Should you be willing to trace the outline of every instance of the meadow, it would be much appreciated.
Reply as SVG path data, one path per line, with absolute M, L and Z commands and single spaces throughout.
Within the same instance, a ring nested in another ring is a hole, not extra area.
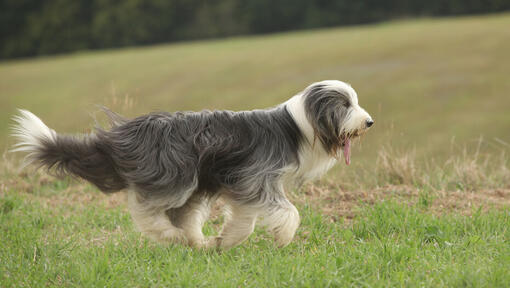
M 507 155 L 510 150 L 510 82 L 507 75 L 510 70 L 510 14 L 455 18 L 406 20 L 359 26 L 126 49 L 76 53 L 69 55 L 2 62 L 0 66 L 0 147 L 5 152 L 14 141 L 6 135 L 17 107 L 31 110 L 59 133 L 86 133 L 93 129 L 95 118 L 100 124 L 103 120 L 95 104 L 105 105 L 129 117 L 155 110 L 250 109 L 269 107 L 283 102 L 312 82 L 327 79 L 338 79 L 351 83 L 358 93 L 361 104 L 377 121 L 372 130 L 354 147 L 351 167 L 340 163 L 322 179 L 288 192 L 300 210 L 302 222 L 294 241 L 287 248 L 277 249 L 263 230 L 258 230 L 245 244 L 227 251 L 194 250 L 190 248 L 152 243 L 135 231 L 126 209 L 124 195 L 105 196 L 88 184 L 72 179 L 58 179 L 31 168 L 19 171 L 19 155 L 4 153 L 0 167 L 0 287 L 74 286 L 143 287 L 254 287 L 393 286 L 416 287 L 505 287 L 510 281 L 510 166 Z M 206 227 L 207 234 L 214 234 L 222 220 L 217 211 Z

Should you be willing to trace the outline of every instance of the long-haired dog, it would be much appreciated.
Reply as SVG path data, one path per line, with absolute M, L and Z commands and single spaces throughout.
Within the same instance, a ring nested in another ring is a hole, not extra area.
M 80 136 L 62 135 L 47 127 L 38 117 L 26 110 L 20 110 L 20 115 L 15 117 L 14 135 L 19 141 L 14 150 L 27 152 L 26 162 L 44 166 L 58 174 L 78 176 L 90 182 L 106 193 L 127 189 L 129 210 L 138 229 L 158 241 L 182 243 L 197 247 L 230 247 L 240 244 L 253 232 L 256 221 L 259 217 L 274 236 L 278 246 L 285 246 L 291 241 L 300 222 L 298 210 L 287 198 L 284 188 L 286 182 L 299 183 L 317 177 L 328 171 L 342 154 L 346 163 L 350 163 L 351 139 L 364 133 L 374 122 L 367 112 L 359 106 L 356 92 L 346 83 L 331 80 L 314 83 L 284 103 L 269 109 L 237 112 L 221 111 L 154 113 L 131 119 L 126 119 L 105 109 L 112 123 L 111 130 L 96 129 L 94 133 Z M 212 205 L 220 196 L 227 205 L 226 221 L 218 236 L 205 239 L 201 228 L 207 219 Z

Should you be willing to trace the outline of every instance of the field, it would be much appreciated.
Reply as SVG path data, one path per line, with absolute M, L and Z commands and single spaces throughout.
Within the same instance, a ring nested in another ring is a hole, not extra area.
M 335 286 L 506 287 L 510 281 L 510 166 L 507 155 L 510 150 L 510 82 L 507 75 L 510 70 L 510 14 L 457 18 L 408 20 L 361 26 L 106 51 L 76 53 L 71 55 L 0 63 L 0 149 L 6 150 L 14 141 L 7 136 L 11 118 L 18 107 L 31 110 L 57 131 L 67 133 L 88 133 L 93 127 L 95 118 L 103 122 L 95 104 L 103 104 L 129 117 L 155 110 L 248 109 L 261 108 L 281 103 L 312 82 L 325 79 L 339 79 L 350 83 L 358 92 L 360 103 L 376 120 L 374 127 L 354 148 L 351 167 L 341 163 L 321 180 L 289 192 L 300 210 L 302 222 L 294 242 L 284 249 L 276 249 L 267 235 L 260 229 L 243 245 L 228 251 L 207 251 L 157 244 L 143 238 L 133 228 L 122 193 L 105 196 L 88 184 L 70 179 L 57 179 L 32 169 L 19 171 L 19 157 L 6 153 L 0 166 L 0 287 L 78 286 L 193 287 Z M 207 234 L 213 234 L 223 219 L 217 215 L 206 227 Z

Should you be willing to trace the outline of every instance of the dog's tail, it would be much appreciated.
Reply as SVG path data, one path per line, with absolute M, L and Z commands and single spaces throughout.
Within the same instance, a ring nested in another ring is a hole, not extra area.
M 89 134 L 82 137 L 64 135 L 58 134 L 53 130 L 46 126 L 39 118 L 29 111 L 19 109 L 20 114 L 12 118 L 16 123 L 13 127 L 12 135 L 17 138 L 18 142 L 11 151 L 20 151 L 28 153 L 23 164 L 27 165 L 33 163 L 45 167 L 60 176 L 67 175 L 77 176 L 90 182 L 106 193 L 118 191 L 127 187 L 127 183 L 117 171 L 113 160 L 103 148 L 105 143 L 101 143 L 95 134 Z

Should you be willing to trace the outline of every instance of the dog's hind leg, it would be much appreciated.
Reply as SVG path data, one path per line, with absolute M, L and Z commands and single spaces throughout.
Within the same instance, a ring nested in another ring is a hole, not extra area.
M 209 217 L 211 209 L 215 202 L 217 197 L 209 197 L 197 195 L 196 196 L 192 196 L 184 206 L 177 208 L 168 210 L 167 212 L 173 224 L 183 230 L 183 232 L 188 241 L 188 245 L 195 247 L 205 247 L 206 243 L 202 230 L 203 226 Z
M 207 245 L 209 247 L 231 248 L 245 241 L 254 230 L 255 225 L 259 210 L 246 205 L 231 204 L 228 205 L 229 209 L 227 210 L 225 223 L 219 236 L 210 239 Z
M 186 238 L 183 230 L 173 225 L 170 220 L 164 208 L 160 206 L 157 206 L 152 202 L 146 200 L 140 199 L 135 191 L 128 191 L 128 205 L 134 222 L 139 231 L 153 239 L 160 242 L 185 243 Z
M 289 244 L 292 240 L 299 225 L 300 221 L 299 213 L 295 206 L 286 199 L 277 202 L 268 204 L 264 212 L 261 224 L 267 226 L 268 230 L 273 234 L 276 242 L 279 247 L 283 247 Z

